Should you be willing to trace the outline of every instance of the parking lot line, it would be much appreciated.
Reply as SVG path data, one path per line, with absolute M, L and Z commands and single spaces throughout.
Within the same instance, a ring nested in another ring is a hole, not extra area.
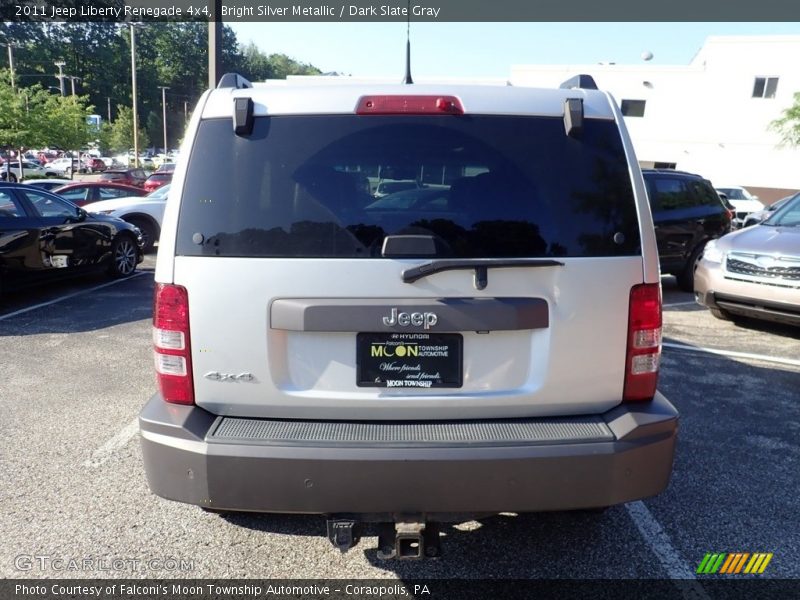
M 0 321 L 41 308 L 87 293 L 115 285 L 122 282 L 127 281 L 146 274 L 152 274 L 147 272 L 139 272 L 125 278 L 116 280 L 83 290 L 78 291 L 56 299 L 38 304 L 6 314 L 0 316 Z
M 693 301 L 685 301 L 663 304 L 663 308 L 677 307 L 680 306 L 696 305 L 700 308 L 700 304 L 699 306 L 696 301 L 692 300 Z
M 138 417 L 136 417 L 115 435 L 93 452 L 91 457 L 84 462 L 83 466 L 89 468 L 97 468 L 111 458 L 116 451 L 124 447 L 138 432 Z
M 654 553 L 670 579 L 677 580 L 675 584 L 684 599 L 690 600 L 710 600 L 708 596 L 700 583 L 696 579 L 694 572 L 688 568 L 672 544 L 667 534 L 642 501 L 626 503 L 625 507 L 631 518 L 647 544 Z
M 667 342 L 663 342 L 662 346 L 668 348 L 693 352 L 705 353 L 727 357 L 747 359 L 786 365 L 791 366 L 800 367 L 800 360 L 790 359 L 757 354 L 707 348 Z

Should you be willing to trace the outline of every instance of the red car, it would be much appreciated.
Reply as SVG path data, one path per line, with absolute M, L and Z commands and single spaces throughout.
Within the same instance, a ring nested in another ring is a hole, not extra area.
M 144 183 L 144 188 L 147 192 L 151 192 L 163 185 L 171 182 L 173 174 L 172 172 L 157 172 L 150 175 Z
M 129 169 L 108 169 L 100 175 L 99 181 L 107 182 L 111 181 L 118 183 L 142 187 L 147 179 L 147 176 L 143 169 L 139 168 L 133 168 Z
M 144 188 L 112 182 L 107 182 L 99 181 L 97 182 L 81 182 L 70 184 L 54 189 L 53 192 L 79 206 L 98 201 L 121 197 L 142 196 L 146 194 Z
M 90 157 L 83 159 L 83 166 L 86 171 L 90 173 L 97 172 L 103 172 L 107 170 L 107 165 L 100 158 Z

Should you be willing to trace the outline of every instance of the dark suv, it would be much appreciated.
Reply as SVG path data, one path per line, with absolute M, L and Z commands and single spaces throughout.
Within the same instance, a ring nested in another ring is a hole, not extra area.
M 730 231 L 731 214 L 709 181 L 698 175 L 680 171 L 661 169 L 645 169 L 643 173 L 653 217 L 662 273 L 675 275 L 680 289 L 692 292 L 694 271 L 707 242 Z

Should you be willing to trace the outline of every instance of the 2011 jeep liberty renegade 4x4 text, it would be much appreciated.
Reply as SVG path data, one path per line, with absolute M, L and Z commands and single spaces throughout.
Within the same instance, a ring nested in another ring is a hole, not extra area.
M 231 73 L 201 99 L 190 124 L 166 209 L 157 261 L 153 336 L 159 390 L 139 415 L 144 461 L 150 489 L 160 496 L 214 510 L 325 514 L 331 541 L 343 551 L 357 541 L 359 521 L 381 522 L 381 556 L 417 557 L 438 553 L 436 523 L 466 515 L 599 508 L 652 496 L 665 489 L 671 473 L 678 418 L 676 410 L 656 389 L 661 343 L 661 303 L 658 254 L 644 182 L 615 100 L 582 75 L 556 89 L 442 85 L 254 85 Z M 378 181 L 417 181 L 393 193 L 375 196 Z

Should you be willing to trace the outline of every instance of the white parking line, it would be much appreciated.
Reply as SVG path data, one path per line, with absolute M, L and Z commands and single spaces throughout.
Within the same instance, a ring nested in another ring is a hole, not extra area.
M 665 304 L 661 305 L 665 308 L 676 307 L 680 306 L 695 305 L 699 307 L 701 306 L 694 301 L 684 301 L 680 302 L 677 302 Z
M 120 431 L 95 451 L 90 458 L 83 462 L 83 466 L 89 468 L 97 468 L 111 458 L 116 451 L 124 447 L 138 432 L 138 417 L 136 417 Z
M 83 290 L 78 291 L 50 301 L 38 304 L 6 314 L 0 316 L 0 321 L 47 306 L 87 293 L 115 285 L 122 282 L 130 280 L 143 275 L 152 273 L 140 271 L 126 278 L 116 280 Z
M 696 579 L 694 572 L 688 568 L 672 544 L 667 534 L 642 501 L 636 501 L 624 505 L 634 523 L 647 544 L 656 556 L 670 579 L 675 580 L 675 584 L 684 599 L 691 600 L 710 600 L 702 586 Z
M 800 367 L 800 360 L 790 359 L 757 354 L 723 350 L 692 346 L 688 345 L 665 342 L 661 346 L 668 348 L 693 352 L 707 353 L 709 354 L 735 358 L 747 359 L 791 366 Z

